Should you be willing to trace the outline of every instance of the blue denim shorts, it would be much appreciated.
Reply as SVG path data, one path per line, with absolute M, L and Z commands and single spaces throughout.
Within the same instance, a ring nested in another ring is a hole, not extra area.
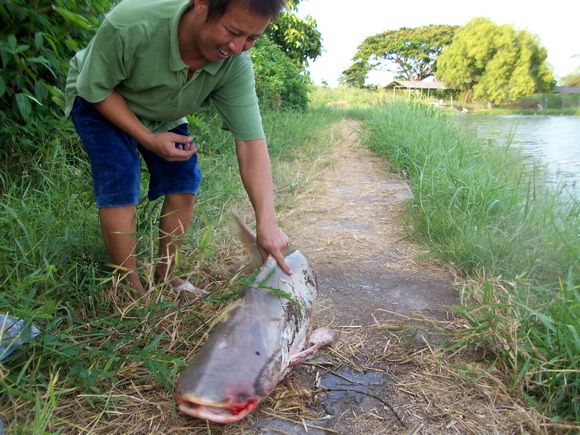
M 82 98 L 77 96 L 72 112 L 73 122 L 87 152 L 92 168 L 94 191 L 98 208 L 134 205 L 139 203 L 141 162 L 139 152 L 144 159 L 149 173 L 149 185 L 148 196 L 150 200 L 173 193 L 187 193 L 196 194 L 201 183 L 202 175 L 198 163 L 198 157 L 195 153 L 189 160 L 181 162 L 169 162 L 138 144 L 135 140 L 114 125 L 100 114 L 93 105 Z M 188 135 L 187 123 L 170 130 L 181 135 Z

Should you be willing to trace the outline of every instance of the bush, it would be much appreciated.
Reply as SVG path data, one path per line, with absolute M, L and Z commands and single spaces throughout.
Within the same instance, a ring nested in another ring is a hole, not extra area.
M 254 63 L 257 93 L 263 110 L 274 110 L 282 108 L 304 110 L 308 104 L 308 93 L 310 80 L 304 71 L 274 44 L 266 38 L 261 38 L 256 44 L 255 48 L 250 52 Z
M 0 14 L 3 24 L 2 32 L 0 36 L 0 58 L 3 66 L 0 72 L 0 109 L 4 115 L 0 123 L 0 156 L 21 155 L 23 147 L 33 151 L 38 143 L 37 139 L 62 128 L 63 89 L 70 58 L 90 40 L 100 21 L 100 17 L 111 5 L 111 0 L 92 1 L 86 0 L 5 0 L 0 6 Z

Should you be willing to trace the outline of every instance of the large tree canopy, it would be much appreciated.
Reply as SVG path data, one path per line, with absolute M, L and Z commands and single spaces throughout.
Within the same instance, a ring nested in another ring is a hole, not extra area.
M 437 77 L 448 85 L 457 87 L 469 93 L 473 91 L 473 97 L 493 103 L 500 103 L 508 101 L 516 101 L 521 98 L 535 93 L 549 91 L 554 83 L 552 72 L 546 63 L 547 50 L 539 45 L 537 37 L 524 30 L 517 31 L 510 25 L 498 25 L 485 18 L 474 18 L 455 34 L 452 44 L 439 55 Z
M 436 64 L 436 58 L 446 46 L 450 44 L 458 26 L 438 25 L 432 25 L 413 28 L 404 28 L 384 32 L 367 38 L 359 47 L 353 59 L 356 62 L 343 73 L 346 82 L 356 86 L 361 86 L 361 78 L 363 83 L 368 72 L 373 69 L 379 69 L 392 70 L 394 64 L 398 79 L 403 79 L 415 81 L 420 81 L 434 75 L 437 69 Z

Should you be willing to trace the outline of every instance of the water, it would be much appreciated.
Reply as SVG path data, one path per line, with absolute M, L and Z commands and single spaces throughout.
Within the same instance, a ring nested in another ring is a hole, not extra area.
M 580 116 L 529 116 L 507 115 L 461 115 L 452 118 L 458 125 L 470 131 L 475 131 L 479 137 L 485 140 L 492 139 L 501 145 L 510 144 L 519 148 L 527 155 L 534 157 L 546 167 L 550 181 L 556 183 L 563 183 L 576 197 L 580 197 Z

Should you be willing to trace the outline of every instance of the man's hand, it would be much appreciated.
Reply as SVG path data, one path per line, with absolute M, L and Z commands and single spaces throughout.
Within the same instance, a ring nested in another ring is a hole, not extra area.
M 292 271 L 285 261 L 284 257 L 288 243 L 288 236 L 276 225 L 268 225 L 270 226 L 262 227 L 258 226 L 256 229 L 256 243 L 261 256 L 265 260 L 269 254 L 275 259 L 278 264 L 284 271 L 287 275 L 292 275 Z
M 164 132 L 162 133 L 153 133 L 140 143 L 144 146 L 144 147 L 166 160 L 172 162 L 185 161 L 192 157 L 197 151 L 192 137 L 180 135 L 172 132 Z

